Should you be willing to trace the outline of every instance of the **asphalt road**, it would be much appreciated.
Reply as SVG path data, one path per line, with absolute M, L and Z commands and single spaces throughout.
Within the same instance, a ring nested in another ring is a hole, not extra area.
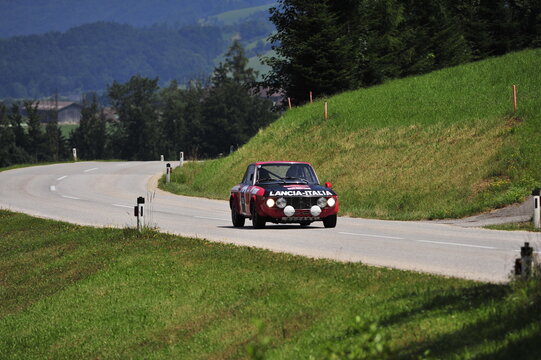
M 252 230 L 250 221 L 241 229 L 232 227 L 228 202 L 172 195 L 155 188 L 156 180 L 165 170 L 165 162 L 79 162 L 26 168 L 0 172 L 0 208 L 32 215 L 86 225 L 120 227 L 136 227 L 136 219 L 132 213 L 138 196 L 146 197 L 145 223 L 165 232 L 223 242 L 251 246 L 319 258 L 327 258 L 445 275 L 492 282 L 506 282 L 523 243 L 528 240 L 536 250 L 541 242 L 541 235 L 524 232 L 506 232 L 429 222 L 410 222 L 386 221 L 339 217 L 336 229 L 325 229 L 322 223 L 315 223 L 306 229 L 296 225 L 269 225 L 263 230 Z

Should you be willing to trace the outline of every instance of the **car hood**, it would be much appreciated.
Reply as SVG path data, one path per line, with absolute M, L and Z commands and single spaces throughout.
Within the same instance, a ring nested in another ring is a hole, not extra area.
M 258 186 L 265 190 L 264 196 L 285 196 L 289 197 L 294 196 L 304 197 L 321 196 L 336 196 L 336 193 L 332 189 L 319 185 L 293 184 L 259 184 Z

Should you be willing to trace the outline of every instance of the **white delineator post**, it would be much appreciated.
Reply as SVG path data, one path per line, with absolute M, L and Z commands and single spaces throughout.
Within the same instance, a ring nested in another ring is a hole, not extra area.
M 166 165 L 166 183 L 170 183 L 171 179 L 171 174 L 172 170 L 171 165 L 172 164 L 168 163 Z
M 533 216 L 533 222 L 534 228 L 538 228 L 537 229 L 541 228 L 541 214 L 540 193 L 540 188 L 536 189 L 532 192 L 534 205 Z
M 162 161 L 163 163 L 164 159 L 164 155 L 161 155 L 160 157 L 160 161 Z
M 145 201 L 144 197 L 138 197 L 137 200 L 137 204 L 134 208 L 134 214 L 137 218 L 137 229 L 141 232 L 144 227 L 144 205 Z
M 73 159 L 75 161 L 77 161 L 77 149 L 75 148 L 72 149 Z
M 183 166 L 184 158 L 184 152 L 180 152 L 180 165 L 178 166 L 182 167 Z

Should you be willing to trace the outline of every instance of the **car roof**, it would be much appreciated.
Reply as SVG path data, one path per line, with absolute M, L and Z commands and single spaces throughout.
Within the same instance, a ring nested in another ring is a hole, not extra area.
M 307 162 L 289 161 L 260 161 L 262 162 L 257 162 L 251 163 L 257 166 L 258 165 L 278 164 L 306 164 L 311 166 L 311 164 Z

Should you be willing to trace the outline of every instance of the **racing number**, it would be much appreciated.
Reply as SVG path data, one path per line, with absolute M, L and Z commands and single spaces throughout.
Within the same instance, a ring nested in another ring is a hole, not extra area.
M 245 187 L 243 187 L 240 192 L 240 201 L 241 209 L 242 213 L 246 213 L 246 204 L 245 191 Z

